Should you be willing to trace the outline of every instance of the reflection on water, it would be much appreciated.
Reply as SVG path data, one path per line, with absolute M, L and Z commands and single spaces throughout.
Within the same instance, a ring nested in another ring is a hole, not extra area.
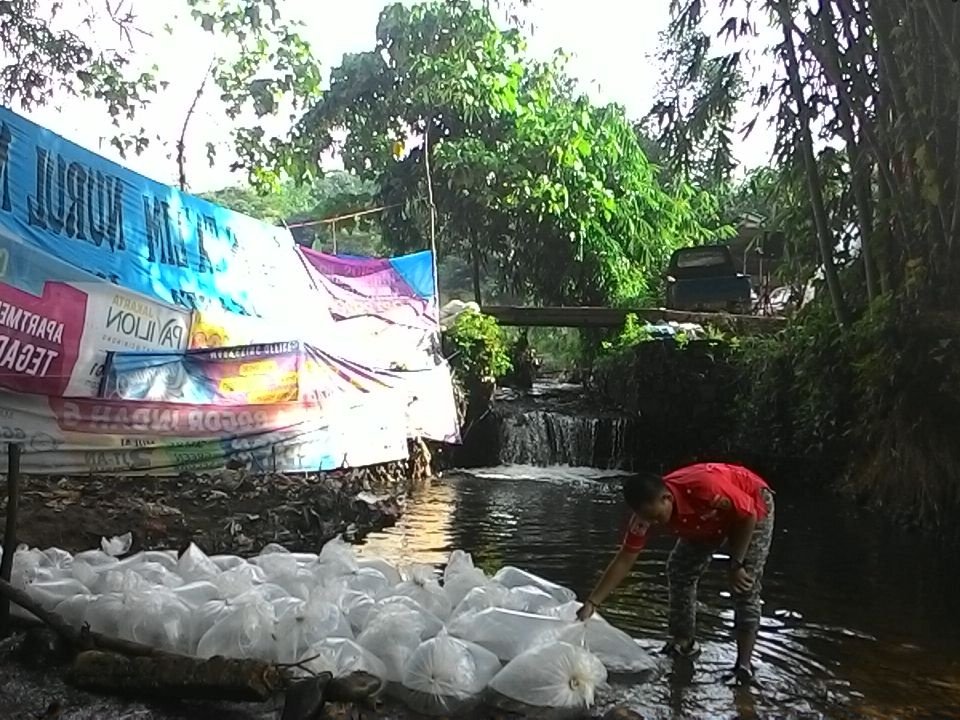
M 641 685 L 614 684 L 606 701 L 627 703 L 648 718 L 854 718 L 960 718 L 960 625 L 955 618 L 960 602 L 956 559 L 940 560 L 917 539 L 884 529 L 876 520 L 831 498 L 803 499 L 779 493 L 776 536 L 764 581 L 765 615 L 757 650 L 757 678 L 763 687 L 751 692 L 735 690 L 724 681 L 735 657 L 730 635 L 733 617 L 721 567 L 715 568 L 701 581 L 699 631 L 704 653 L 690 672 L 662 660 L 660 675 Z M 451 548 L 471 551 L 477 564 L 490 573 L 506 563 L 522 567 L 583 592 L 588 590 L 614 550 L 623 519 L 615 473 L 575 468 L 503 467 L 450 476 L 410 496 L 405 515 L 396 527 L 369 538 L 363 550 L 400 562 L 443 563 Z M 654 652 L 664 640 L 667 600 L 664 561 L 673 541 L 663 538 L 653 541 L 624 587 L 607 602 L 606 616 Z

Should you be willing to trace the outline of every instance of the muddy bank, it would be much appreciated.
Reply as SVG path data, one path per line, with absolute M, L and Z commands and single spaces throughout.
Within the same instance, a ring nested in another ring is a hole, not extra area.
M 209 553 L 254 553 L 269 542 L 279 543 L 294 551 L 317 551 L 324 542 L 342 533 L 352 540 L 393 524 L 401 514 L 404 494 L 410 486 L 427 480 L 431 474 L 430 454 L 424 445 L 412 442 L 410 459 L 371 467 L 310 475 L 250 475 L 240 471 L 225 470 L 211 475 L 186 475 L 176 478 L 126 477 L 120 476 L 23 478 L 18 527 L 18 542 L 41 548 L 55 546 L 74 552 L 99 546 L 100 538 L 132 532 L 135 549 L 183 548 L 192 541 Z

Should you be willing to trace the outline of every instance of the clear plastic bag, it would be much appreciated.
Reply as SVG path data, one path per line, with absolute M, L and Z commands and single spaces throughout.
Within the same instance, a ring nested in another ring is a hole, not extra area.
M 511 660 L 529 649 L 554 641 L 571 624 L 557 618 L 499 608 L 487 609 L 458 616 L 448 624 L 447 628 L 450 635 L 481 645 L 494 653 L 502 660 Z
M 340 536 L 325 543 L 318 556 L 317 563 L 311 568 L 320 578 L 331 578 L 352 573 L 358 568 L 358 562 L 353 547 Z
M 230 555 L 215 555 L 208 557 L 221 572 L 229 571 L 241 566 L 247 565 L 248 561 L 238 556 Z
M 177 573 L 187 582 L 192 582 L 204 580 L 212 580 L 221 574 L 216 564 L 201 550 L 194 543 L 190 543 L 179 559 Z
M 532 573 L 510 566 L 506 566 L 496 573 L 492 580 L 508 588 L 527 586 L 534 586 L 551 595 L 560 604 L 574 601 L 578 598 L 573 591 L 567 588 L 540 577 Z
M 203 658 L 222 656 L 240 659 L 258 659 L 268 662 L 276 662 L 274 641 L 273 636 L 275 620 L 271 606 L 266 602 L 259 599 L 253 599 L 247 602 L 227 606 L 221 610 L 215 623 L 200 638 L 197 649 L 197 656 Z
M 349 623 L 338 607 L 332 603 L 321 601 L 314 601 L 288 605 L 278 614 L 274 634 L 276 638 L 276 657 L 280 663 L 292 663 L 298 661 L 311 648 L 328 639 L 335 638 L 353 639 L 353 633 Z
M 460 616 L 493 607 L 498 607 L 512 609 L 521 609 L 512 607 L 512 599 L 507 589 L 497 583 L 489 582 L 483 585 L 471 589 L 455 607 L 450 616 L 451 621 Z
M 407 627 L 413 628 L 418 632 L 420 640 L 425 640 L 438 634 L 443 629 L 443 621 L 420 605 L 413 599 L 407 596 L 393 596 L 377 601 L 368 613 L 368 623 L 388 617 L 399 617 Z
M 516 702 L 539 708 L 569 708 L 586 709 L 594 706 L 596 691 L 606 683 L 607 673 L 601 661 L 583 648 L 560 642 L 555 642 L 526 651 L 507 664 L 488 684 L 491 689 Z
M 184 581 L 180 576 L 163 565 L 155 562 L 144 562 L 137 567 L 134 571 L 148 583 L 155 586 L 160 586 L 168 588 L 175 588 L 183 585 Z
M 444 622 L 449 617 L 452 609 L 450 601 L 434 576 L 433 567 L 421 565 L 415 565 L 408 569 L 406 580 L 397 586 L 388 589 L 380 595 L 380 599 L 391 597 L 407 597 L 413 600 L 426 610 Z
M 265 576 L 262 568 L 244 562 L 220 573 L 210 581 L 217 586 L 223 598 L 234 598 L 249 592 L 256 586 L 265 582 Z
M 422 642 L 410 656 L 405 667 L 402 682 L 403 688 L 408 691 L 402 694 L 404 700 L 413 710 L 422 714 L 435 715 L 462 711 L 479 700 L 479 695 L 500 669 L 500 662 L 494 654 L 478 645 L 454 638 L 444 632 L 436 637 Z
M 575 623 L 562 632 L 558 639 L 578 647 L 583 647 L 599 659 L 610 673 L 637 673 L 652 670 L 656 665 L 655 661 L 626 633 L 614 627 L 601 618 L 594 617 L 584 622 Z
M 124 598 L 124 611 L 118 624 L 118 636 L 123 639 L 141 643 L 158 649 L 185 654 L 193 654 L 195 650 L 193 618 L 191 609 L 169 590 L 158 589 L 148 593 L 137 594 Z
M 389 613 L 381 616 L 373 616 L 367 626 L 357 638 L 357 644 L 369 651 L 384 663 L 386 681 L 398 683 L 402 681 L 404 669 L 409 658 L 421 642 L 421 633 L 418 628 L 409 624 L 409 617 L 405 617 L 403 613 Z
M 73 561 L 73 556 L 68 552 L 59 548 L 51 547 L 42 551 L 43 559 L 43 565 L 52 569 L 65 571 L 71 568 Z
M 444 571 L 443 582 L 443 588 L 454 609 L 473 588 L 484 586 L 489 580 L 482 570 L 475 567 L 471 556 L 467 553 L 460 550 L 453 550 Z
M 52 611 L 64 600 L 76 595 L 90 595 L 89 589 L 76 579 L 68 578 L 66 579 L 31 583 L 26 586 L 27 594 L 45 610 Z
M 341 677 L 363 670 L 387 683 L 387 669 L 383 662 L 372 653 L 352 640 L 341 638 L 332 638 L 320 642 L 309 649 L 298 661 L 310 673 L 317 674 L 329 671 L 334 677 Z
M 98 569 L 104 566 L 113 566 L 118 563 L 118 559 L 100 550 L 91 550 L 78 553 L 74 557 L 74 563 L 79 561 L 85 563 L 94 569 Z
M 193 610 L 197 610 L 208 602 L 218 599 L 220 595 L 219 589 L 213 583 L 206 581 L 199 581 L 172 588 L 173 594 L 188 607 Z
M 382 573 L 387 580 L 389 586 L 394 586 L 400 584 L 403 579 L 401 574 L 395 566 L 381 558 L 373 557 L 369 558 L 360 558 L 357 563 L 359 568 L 370 568 L 375 569 Z
M 93 631 L 114 637 L 118 637 L 120 624 L 123 620 L 126 609 L 124 601 L 124 596 L 120 593 L 109 593 L 94 597 L 86 608 L 85 621 Z
M 101 538 L 101 549 L 103 553 L 112 557 L 118 557 L 129 552 L 132 546 L 132 533 L 128 532 L 122 535 L 109 538 Z
M 67 622 L 72 627 L 80 629 L 87 620 L 87 616 L 89 609 L 99 596 L 91 594 L 78 594 L 67 598 L 60 602 L 55 608 L 55 612 Z
M 347 587 L 351 590 L 362 592 L 367 594 L 373 597 L 383 593 L 393 586 L 382 572 L 378 569 L 371 567 L 362 567 L 343 577 Z

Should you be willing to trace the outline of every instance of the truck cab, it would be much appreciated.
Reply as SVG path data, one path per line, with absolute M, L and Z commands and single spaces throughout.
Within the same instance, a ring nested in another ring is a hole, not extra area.
M 737 271 L 729 247 L 721 245 L 714 245 L 678 249 L 672 255 L 664 275 L 666 282 L 666 308 L 693 311 L 723 311 L 740 314 L 749 314 L 752 307 L 752 290 L 750 277 Z

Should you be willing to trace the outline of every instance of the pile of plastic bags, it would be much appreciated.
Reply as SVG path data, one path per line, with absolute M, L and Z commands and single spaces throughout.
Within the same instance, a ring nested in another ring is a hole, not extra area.
M 305 673 L 328 671 L 339 677 L 361 669 L 383 679 L 391 690 L 420 713 L 445 714 L 467 708 L 489 690 L 520 704 L 553 708 L 586 708 L 593 704 L 596 691 L 606 682 L 607 672 L 632 673 L 652 669 L 653 661 L 630 637 L 597 616 L 582 624 L 574 618 L 579 605 L 572 591 L 517 568 L 505 567 L 492 577 L 475 567 L 469 554 L 454 550 L 441 578 L 431 566 L 414 565 L 399 570 L 383 560 L 359 558 L 350 545 L 337 538 L 324 546 L 319 554 L 293 553 L 273 543 L 255 557 L 209 556 L 193 544 L 179 556 L 175 551 L 146 551 L 129 555 L 130 535 L 102 541 L 101 548 L 72 555 L 60 549 L 18 548 L 14 557 L 12 581 L 45 609 L 56 611 L 74 625 L 88 624 L 92 630 L 171 651 L 205 658 L 220 655 L 288 664 Z

